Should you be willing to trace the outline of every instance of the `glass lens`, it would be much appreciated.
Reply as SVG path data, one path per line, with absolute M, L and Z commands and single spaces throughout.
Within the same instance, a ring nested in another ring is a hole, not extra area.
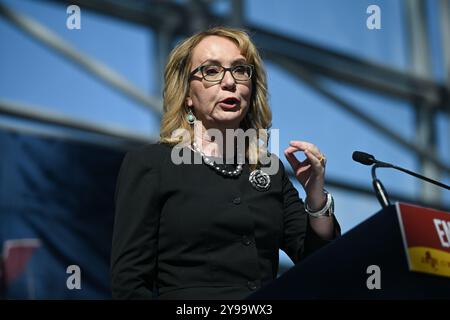
M 220 80 L 222 79 L 223 69 L 221 66 L 214 65 L 210 65 L 208 66 L 204 66 L 202 70 L 202 73 L 205 79 L 209 81 L 215 81 Z
M 237 65 L 239 66 L 235 66 L 232 71 L 233 73 L 234 78 L 237 80 L 246 80 L 250 79 L 251 75 L 251 67 L 248 65 Z

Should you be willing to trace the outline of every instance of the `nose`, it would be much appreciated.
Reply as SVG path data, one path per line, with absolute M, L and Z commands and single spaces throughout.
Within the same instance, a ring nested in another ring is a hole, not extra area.
M 226 88 L 231 89 L 235 87 L 236 85 L 236 83 L 234 78 L 232 75 L 231 70 L 226 70 L 225 72 L 222 80 L 221 83 L 222 88 Z

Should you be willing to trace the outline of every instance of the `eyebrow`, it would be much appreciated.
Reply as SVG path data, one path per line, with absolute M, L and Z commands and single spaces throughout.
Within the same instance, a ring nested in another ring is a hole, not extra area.
M 219 60 L 213 59 L 208 59 L 204 61 L 199 65 L 203 65 L 208 62 L 211 63 L 221 65 L 221 62 Z M 246 63 L 246 59 L 244 58 L 239 58 L 235 60 L 230 64 L 233 66 L 240 63 Z

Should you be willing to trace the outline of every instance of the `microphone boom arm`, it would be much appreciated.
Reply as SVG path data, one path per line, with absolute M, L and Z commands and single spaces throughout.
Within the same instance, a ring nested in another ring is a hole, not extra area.
M 391 165 L 392 168 L 396 169 L 411 175 L 424 180 L 428 182 L 444 188 L 448 190 L 450 190 L 450 186 L 440 182 L 434 180 L 424 176 L 411 171 L 400 167 L 394 166 L 396 165 Z
M 393 168 L 425 181 L 441 187 L 445 189 L 450 190 L 450 186 L 406 169 L 384 162 L 378 160 L 372 155 L 365 152 L 359 151 L 354 151 L 352 155 L 353 160 L 360 163 L 364 165 L 372 165 L 372 171 L 371 169 L 373 187 L 375 191 L 378 200 L 382 206 L 384 208 L 390 205 L 389 198 L 385 189 L 381 182 L 376 175 L 376 168 Z

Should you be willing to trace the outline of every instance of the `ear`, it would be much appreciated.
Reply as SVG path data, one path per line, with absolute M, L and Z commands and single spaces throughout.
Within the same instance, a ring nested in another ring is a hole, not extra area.
M 192 99 L 189 97 L 187 97 L 186 100 L 186 105 L 191 108 L 193 105 Z

